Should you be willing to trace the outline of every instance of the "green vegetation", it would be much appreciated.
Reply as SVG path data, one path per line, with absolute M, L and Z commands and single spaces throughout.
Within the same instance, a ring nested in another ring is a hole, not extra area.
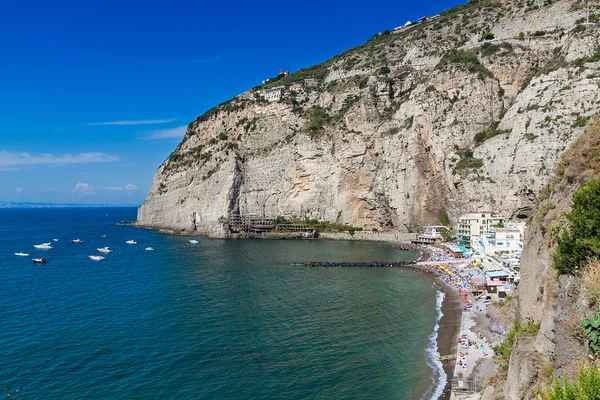
M 485 131 L 480 132 L 476 134 L 474 138 L 476 143 L 478 145 L 491 138 L 500 134 L 505 134 L 509 132 L 510 131 L 500 130 L 498 129 L 499 121 L 495 121 L 497 122 L 493 122 L 491 126 Z
M 360 97 L 355 95 L 351 95 L 344 100 L 342 107 L 338 114 L 342 115 L 348 112 L 352 107 L 355 104 L 361 99 Z
M 333 117 L 328 114 L 327 110 L 322 107 L 317 106 L 313 106 L 307 110 L 307 114 L 308 120 L 305 129 L 307 133 L 311 137 L 316 137 L 320 135 L 324 132 L 324 127 L 333 121 Z
M 391 70 L 390 69 L 390 68 L 386 66 L 383 66 L 379 69 L 378 74 L 381 75 L 389 74 Z
M 497 53 L 503 50 L 503 54 L 508 53 L 513 51 L 513 45 L 507 42 L 503 42 L 497 45 L 490 43 L 486 43 L 481 46 L 478 53 L 485 57 L 488 57 Z
M 446 211 L 440 211 L 438 214 L 439 222 L 440 220 L 441 225 L 447 226 L 447 227 L 451 226 L 451 222 L 449 217 Z
M 338 56 L 323 63 L 304 68 L 290 75 L 281 77 L 281 78 L 274 81 L 270 80 L 263 85 L 259 86 L 261 88 L 266 89 L 278 86 L 289 86 L 295 83 L 303 83 L 304 79 L 313 78 L 319 81 L 323 81 L 329 72 L 329 68 L 333 62 Z
M 381 118 L 385 120 L 390 120 L 395 114 L 399 109 L 404 102 L 403 100 L 399 100 L 393 102 L 388 106 L 384 108 L 380 114 Z
M 538 136 L 532 133 L 525 133 L 523 136 L 525 140 L 529 142 L 533 142 Z
M 482 36 L 481 40 L 493 40 L 495 37 L 494 33 L 490 31 L 486 31 Z
M 580 115 L 572 125 L 572 127 L 585 127 L 587 124 L 589 120 L 589 117 L 581 117 Z
M 486 67 L 482 65 L 474 52 L 470 51 L 452 51 L 445 54 L 436 68 L 443 70 L 447 70 L 451 64 L 457 68 L 477 75 L 479 79 L 483 79 L 487 77 L 493 77 L 493 74 Z
M 460 159 L 454 167 L 453 172 L 454 174 L 461 173 L 468 173 L 469 170 L 476 169 L 483 167 L 483 160 L 474 157 L 472 149 L 466 149 L 464 150 L 458 150 L 457 153 L 459 155 Z
M 584 330 L 589 348 L 596 354 L 600 354 L 600 310 L 593 315 L 587 318 L 582 321 L 581 325 Z
M 514 318 L 513 322 L 513 326 L 503 341 L 498 345 L 493 348 L 494 352 L 499 359 L 501 367 L 504 369 L 508 369 L 509 359 L 517 339 L 517 338 L 534 337 L 539 333 L 540 325 L 529 321 L 526 325 L 522 325 L 520 321 Z
M 557 245 L 552 257 L 552 265 L 562 274 L 569 274 L 579 267 L 583 267 L 590 258 L 600 256 L 600 177 L 590 180 L 573 195 L 572 211 L 566 217 L 568 221 L 566 228 L 556 236 Z
M 578 379 L 571 382 L 560 382 L 556 377 L 552 386 L 547 389 L 547 391 L 541 394 L 541 399 L 546 400 L 600 400 L 600 370 L 593 366 L 582 366 L 579 375 Z

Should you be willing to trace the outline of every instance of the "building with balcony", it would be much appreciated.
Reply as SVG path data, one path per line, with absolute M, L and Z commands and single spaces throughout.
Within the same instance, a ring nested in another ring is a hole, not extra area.
M 470 247 L 472 240 L 478 241 L 481 237 L 489 233 L 493 227 L 503 226 L 504 222 L 504 218 L 493 213 L 489 212 L 469 212 L 460 217 L 457 229 L 457 240 L 460 246 Z

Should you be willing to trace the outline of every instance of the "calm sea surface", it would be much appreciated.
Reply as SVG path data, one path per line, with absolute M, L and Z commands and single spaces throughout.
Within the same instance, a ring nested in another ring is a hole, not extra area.
M 426 351 L 437 320 L 436 291 L 424 277 L 413 271 L 382 268 L 302 268 L 291 264 L 311 260 L 350 261 L 401 260 L 415 255 L 394 250 L 389 244 L 317 241 L 217 240 L 199 238 L 199 244 L 190 244 L 187 237 L 167 236 L 154 231 L 114 225 L 118 221 L 135 219 L 135 208 L 107 208 L 103 209 L 50 209 L 0 210 L 0 384 L 14 393 L 11 398 L 36 399 L 180 398 L 191 399 L 420 399 L 431 386 L 432 369 L 428 365 Z M 105 245 L 115 250 L 98 263 L 87 258 Z M 35 250 L 32 245 L 52 241 L 52 250 Z M 31 258 L 44 255 L 49 263 L 34 266 Z M 16 257 L 14 252 L 29 252 L 31 257 Z M 136 239 L 139 245 L 125 245 L 127 239 Z M 84 244 L 70 243 L 78 237 Z M 144 251 L 150 245 L 156 251 Z

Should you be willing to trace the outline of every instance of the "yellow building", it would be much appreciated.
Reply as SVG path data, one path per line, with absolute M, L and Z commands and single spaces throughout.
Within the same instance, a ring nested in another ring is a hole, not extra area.
M 459 245 L 466 246 L 471 246 L 471 239 L 479 239 L 480 237 L 489 233 L 492 227 L 495 227 L 504 223 L 504 218 L 490 212 L 469 212 L 460 217 L 457 230 L 457 238 Z

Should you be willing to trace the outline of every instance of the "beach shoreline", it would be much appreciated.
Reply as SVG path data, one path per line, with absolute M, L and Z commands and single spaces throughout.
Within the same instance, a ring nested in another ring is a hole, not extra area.
M 461 326 L 463 310 L 463 302 L 458 292 L 455 288 L 441 280 L 435 272 L 428 268 L 417 265 L 408 266 L 408 268 L 418 270 L 426 277 L 431 280 L 433 286 L 440 292 L 444 293 L 444 299 L 441 306 L 442 316 L 438 323 L 437 349 L 440 356 L 453 355 L 457 352 L 457 340 L 459 336 Z M 454 375 L 455 360 L 451 359 L 442 362 L 443 369 L 447 377 L 447 381 L 439 400 L 446 400 L 450 399 L 451 390 L 451 381 Z
M 458 348 L 457 341 L 459 337 L 463 315 L 463 301 L 457 289 L 442 280 L 434 267 L 420 264 L 430 259 L 432 255 L 424 247 L 413 245 L 408 238 L 397 236 L 393 238 L 375 234 L 364 237 L 349 235 L 340 235 L 336 237 L 318 237 L 312 239 L 325 240 L 386 242 L 393 246 L 402 246 L 397 250 L 414 252 L 418 254 L 412 264 L 391 267 L 396 268 L 412 269 L 420 272 L 431 281 L 432 285 L 440 292 L 444 293 L 444 298 L 441 307 L 442 316 L 437 323 L 438 327 L 437 334 L 437 351 L 440 356 L 455 355 Z M 454 375 L 455 365 L 455 359 L 442 361 L 442 366 L 447 378 L 444 389 L 438 399 L 445 400 L 450 399 L 451 391 L 451 382 Z M 200 236 L 205 236 L 189 232 L 178 232 L 162 229 L 157 230 L 161 233 L 166 234 Z M 144 226 L 134 223 L 135 228 L 156 229 L 155 227 Z M 276 240 L 279 238 L 268 238 Z
M 457 349 L 457 341 L 460 331 L 463 311 L 462 306 L 463 302 L 456 289 L 446 284 L 436 280 L 437 285 L 444 289 L 445 297 L 442 306 L 443 315 L 439 323 L 438 344 L 438 351 L 441 356 L 456 354 Z M 448 379 L 442 395 L 438 398 L 445 400 L 450 399 L 451 389 L 451 382 L 454 375 L 455 363 L 454 359 L 442 361 L 443 367 Z

